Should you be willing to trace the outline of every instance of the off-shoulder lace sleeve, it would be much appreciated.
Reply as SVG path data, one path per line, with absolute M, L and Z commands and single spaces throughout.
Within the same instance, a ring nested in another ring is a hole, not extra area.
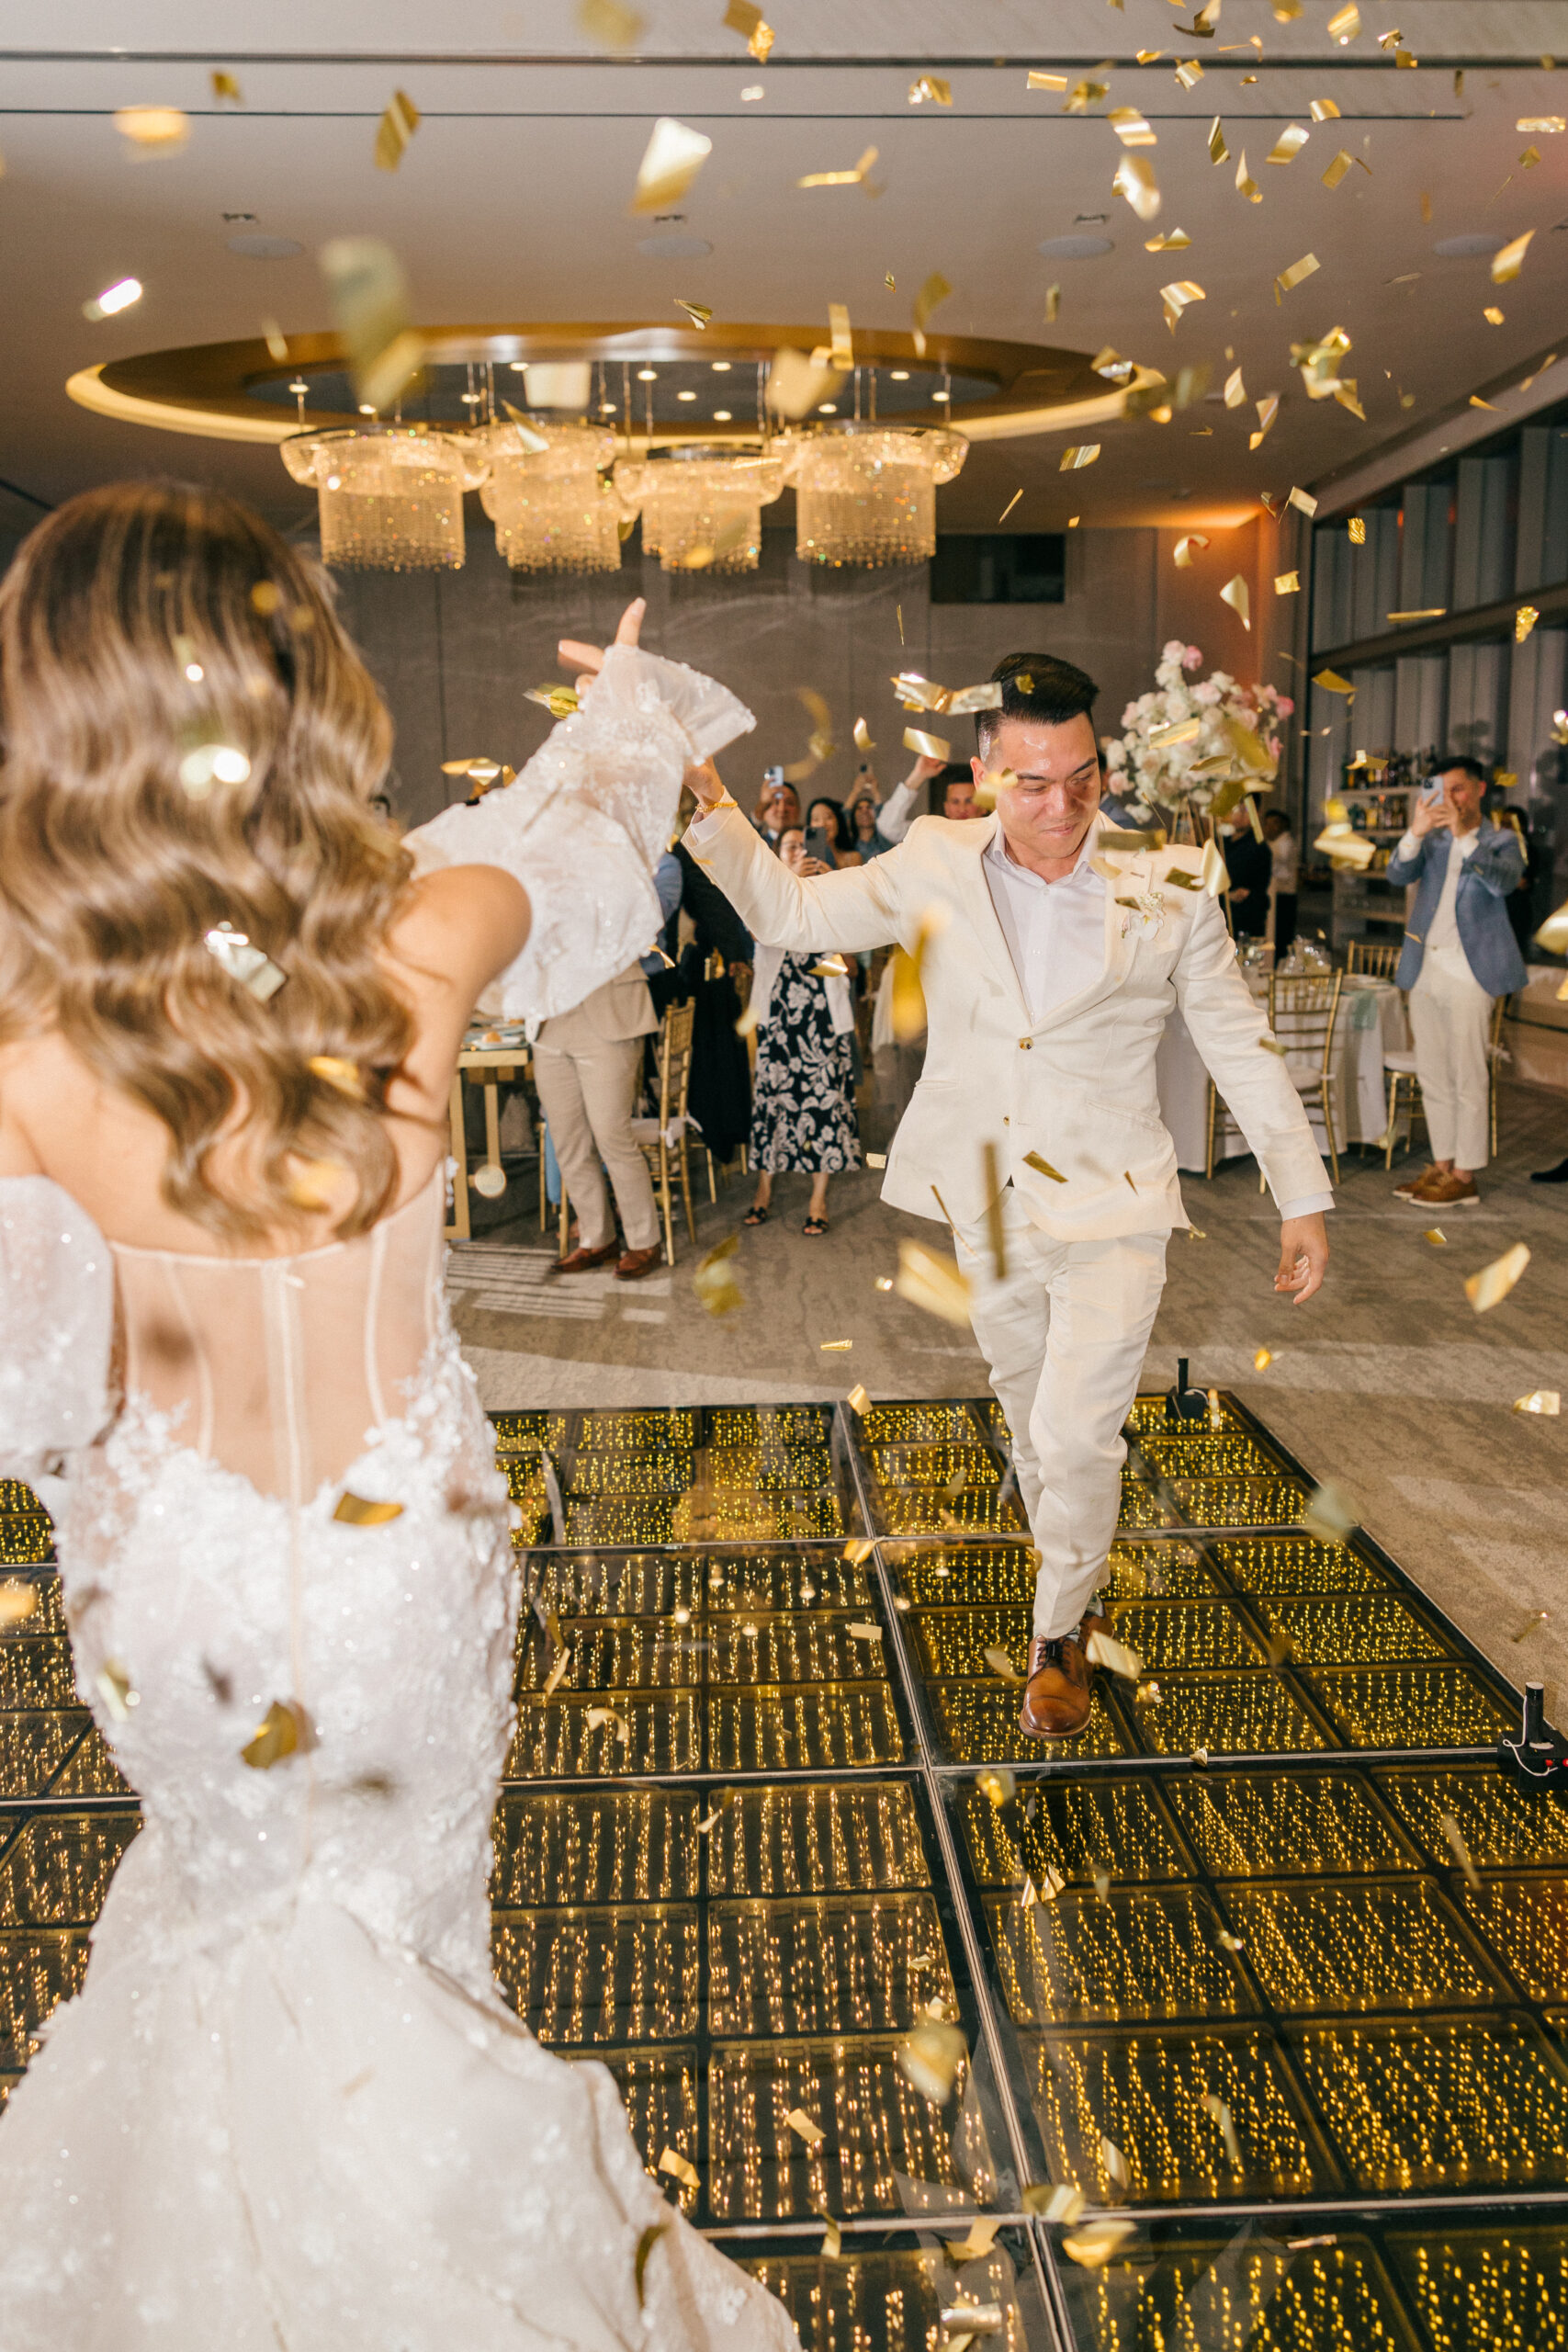
M 96 1227 L 64 1191 L 44 1177 L 0 1178 L 0 1475 L 24 1479 L 51 1498 L 58 1459 L 90 1444 L 107 1419 L 114 1283 L 111 1253 Z
M 512 786 L 487 795 L 476 807 L 457 806 L 408 836 L 417 873 L 449 865 L 496 864 L 513 875 L 529 895 L 533 920 L 526 948 L 487 993 L 484 1002 L 508 1019 L 540 1019 L 570 1010 L 648 950 L 661 924 L 653 873 L 674 823 L 682 772 L 756 725 L 752 715 L 727 689 L 694 670 L 628 646 L 613 646 L 577 713 L 559 723 Z

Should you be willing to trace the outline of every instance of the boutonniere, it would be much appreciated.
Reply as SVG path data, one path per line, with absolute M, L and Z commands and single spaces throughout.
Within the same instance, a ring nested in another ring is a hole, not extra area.
M 1156 887 L 1133 894 L 1116 896 L 1115 904 L 1128 910 L 1122 917 L 1121 934 L 1125 939 L 1135 920 L 1139 925 L 1139 936 L 1147 939 L 1157 937 L 1165 922 L 1166 906 L 1162 892 Z

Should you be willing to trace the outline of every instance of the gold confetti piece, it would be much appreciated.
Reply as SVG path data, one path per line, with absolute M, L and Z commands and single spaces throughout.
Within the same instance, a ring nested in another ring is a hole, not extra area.
M 1489 401 L 1476 395 L 1471 395 L 1469 401 L 1470 406 L 1495 413 L 1495 404 Z
M 673 2147 L 668 2145 L 661 2151 L 657 2166 L 658 2172 L 671 2176 L 683 2186 L 694 2188 L 700 2185 L 700 2176 L 697 2169 L 685 2156 Z
M 1004 1766 L 991 1768 L 978 1774 L 976 1785 L 998 1809 L 1016 1797 L 1016 1778 L 1010 1769 Z
M 907 729 L 903 731 L 902 745 L 920 757 L 949 763 L 953 758 L 953 748 L 948 741 L 927 731 L 914 729 Z
M 1205 290 L 1193 281 L 1174 281 L 1159 289 L 1167 323 L 1172 334 L 1185 309 L 1194 302 L 1206 300 Z
M 379 1501 L 364 1498 L 345 1489 L 339 1498 L 333 1514 L 333 1521 L 356 1526 L 377 1526 L 389 1523 L 402 1514 L 404 1506 L 398 1502 Z
M 225 920 L 206 933 L 203 940 L 209 953 L 228 975 L 261 1002 L 265 1003 L 285 983 L 287 974 L 250 940 Z
M 1195 1766 L 1201 1769 L 1206 1769 L 1210 1760 L 1210 1755 L 1207 1747 L 1200 1747 L 1193 1750 L 1189 1760 Z
M 1125 2157 L 1120 2148 L 1108 2138 L 1102 2135 L 1100 2141 L 1100 2160 L 1108 2179 L 1114 2188 L 1124 2192 L 1130 2185 L 1131 2177 Z
M 1262 203 L 1261 190 L 1247 170 L 1246 153 L 1243 149 L 1238 162 L 1235 183 L 1236 189 L 1247 200 L 1254 203 Z
M 1249 448 L 1255 452 L 1266 437 L 1277 415 L 1280 403 L 1278 395 L 1270 394 L 1258 401 L 1256 404 L 1260 427 L 1249 436 Z
M 943 1259 L 916 1241 L 899 1240 L 899 1268 L 894 1283 L 896 1294 L 926 1311 L 961 1329 L 970 1327 L 969 1284 L 952 1260 Z
M 542 1687 L 542 1697 L 547 1700 L 551 1697 L 563 1680 L 570 1668 L 570 1649 L 563 1648 L 555 1660 Z
M 853 1348 L 852 1339 L 818 1343 L 820 1351 L 847 1351 Z
M 1216 165 L 1229 159 L 1229 151 L 1224 137 L 1221 119 L 1216 115 L 1211 125 L 1207 142 L 1212 163 Z
M 1065 1184 L 1069 1181 L 1052 1166 L 1037 1152 L 1032 1150 L 1024 1156 L 1024 1163 L 1055 1182 Z
M 1292 162 L 1310 137 L 1310 131 L 1305 127 L 1292 123 L 1286 127 L 1265 159 L 1267 164 L 1284 166 Z
M 759 62 L 765 62 L 776 37 L 773 28 L 765 21 L 760 9 L 751 4 L 751 0 L 728 0 L 722 21 L 726 27 L 740 34 L 746 40 L 750 54 Z
M 874 1622 L 850 1622 L 847 1627 L 848 1634 L 854 1639 L 871 1643 L 880 1643 L 884 1636 L 882 1627 Z
M 876 747 L 870 734 L 868 726 L 863 717 L 856 718 L 852 731 L 855 746 L 863 753 L 870 754 Z
M 950 691 L 944 697 L 943 715 L 952 716 L 966 715 L 986 709 L 998 709 L 1002 707 L 1003 690 L 1000 682 L 986 682 L 976 685 Z
M 420 126 L 421 117 L 418 109 L 405 92 L 398 88 L 380 118 L 374 146 L 374 161 L 378 168 L 389 172 L 396 171 L 412 137 Z
M 1315 1487 L 1303 1505 L 1299 1523 L 1303 1529 L 1326 1542 L 1337 1543 L 1344 1541 L 1357 1523 L 1358 1515 L 1355 1507 L 1339 1487 L 1331 1481 L 1324 1481 Z
M 784 782 L 795 786 L 806 781 L 836 749 L 831 731 L 831 713 L 826 699 L 811 686 L 798 686 L 795 692 L 814 723 L 805 758 L 786 764 L 783 771 Z
M 345 1058 L 325 1055 L 309 1057 L 307 1067 L 316 1076 L 352 1100 L 362 1102 L 366 1099 L 366 1091 L 358 1067 Z
M 1064 450 L 1059 462 L 1058 471 L 1077 470 L 1096 462 L 1100 457 L 1101 445 L 1077 445 Z
M 1247 629 L 1250 630 L 1250 599 L 1247 582 L 1241 574 L 1237 573 L 1219 590 L 1220 598 L 1232 607 Z
M 107 1711 L 114 1722 L 124 1722 L 139 1702 L 139 1694 L 132 1685 L 126 1669 L 117 1659 L 105 1659 L 95 1677 L 95 1681 Z
M 1526 641 L 1533 630 L 1540 617 L 1539 609 L 1526 603 L 1520 605 L 1516 612 L 1514 631 L 1515 642 L 1519 645 Z
M 1314 122 L 1320 123 L 1325 120 L 1340 119 L 1341 111 L 1337 103 L 1330 99 L 1313 99 L 1309 110 Z
M 948 2264 L 957 2268 L 990 2254 L 1002 2223 L 999 2219 L 986 2218 L 972 2220 L 965 2239 L 955 2243 L 948 2241 L 943 2246 Z M 966 2314 L 973 2326 L 976 2313 L 996 2308 L 977 2305 L 970 2306 Z M 995 2328 L 1001 2326 L 1001 2313 L 996 2311 Z M 948 2323 L 950 2313 L 943 2312 L 942 2316 L 944 2325 Z
M 1068 86 L 1066 75 L 1043 71 L 1030 70 L 1027 76 L 1026 87 L 1030 89 L 1047 89 L 1055 91 L 1065 91 Z
M 1276 278 L 1275 285 L 1279 294 L 1289 292 L 1319 269 L 1320 265 L 1314 254 L 1309 253 L 1292 265 Z
M 841 2232 L 839 2222 L 827 2212 L 818 2209 L 813 2209 L 824 2223 L 823 2256 L 831 2259 L 838 2259 L 842 2254 Z
M 852 335 L 849 311 L 846 305 L 829 302 L 830 360 L 833 367 L 847 374 L 853 368 Z
M 868 1170 L 877 1170 L 886 1169 L 888 1157 L 885 1154 L 867 1151 L 864 1155 L 864 1163 Z
M 1525 1622 L 1510 1638 L 1515 1645 L 1521 1645 L 1529 1634 L 1539 1624 L 1549 1622 L 1550 1612 L 1543 1609 L 1538 1609 L 1530 1613 Z
M 1047 1864 L 1041 1875 L 1038 1885 L 1027 1875 L 1024 1880 L 1020 1897 L 1021 1905 L 1026 1911 L 1039 1905 L 1047 1906 L 1055 1903 L 1065 1890 L 1066 1883 L 1066 1876 L 1054 1865 Z
M 767 407 L 791 423 L 802 420 L 822 401 L 832 399 L 842 386 L 845 378 L 838 371 L 807 356 L 795 348 L 785 345 L 775 352 L 763 393 Z
M 1472 1889 L 1479 1891 L 1481 1883 L 1476 1867 L 1458 1820 L 1451 1813 L 1443 1812 L 1438 1816 L 1445 1838 L 1462 1873 Z
M 1151 166 L 1141 154 L 1129 153 L 1122 155 L 1112 181 L 1113 192 L 1122 194 L 1141 221 L 1151 222 L 1161 209 L 1162 198 Z
M 711 307 L 691 302 L 681 298 L 674 298 L 674 306 L 685 312 L 698 331 L 705 331 L 711 321 L 713 314 Z
M 1483 318 L 1491 324 L 1498 326 L 1506 322 L 1506 315 L 1501 309 L 1494 305 L 1485 307 L 1483 313 Z
M 896 2062 L 909 2085 L 936 2107 L 944 2105 L 953 2093 L 957 2075 L 968 2056 L 967 2042 L 959 2028 L 928 2018 L 918 2023 L 909 2036 L 896 2046 Z
M 1152 253 L 1190 249 L 1192 240 L 1182 229 L 1179 228 L 1168 233 L 1162 233 L 1145 242 L 1144 250 Z
M 638 2236 L 634 2263 L 634 2281 L 639 2312 L 644 2309 L 645 2303 L 647 2265 L 657 2244 L 667 2233 L 671 2225 L 667 2222 L 646 2226 Z
M 225 70 L 213 70 L 210 75 L 210 84 L 213 99 L 217 103 L 229 102 L 236 106 L 243 106 L 244 102 L 241 87 L 236 78 Z
M 1518 278 L 1528 247 L 1536 232 L 1529 229 L 1493 256 L 1490 266 L 1490 273 L 1493 283 L 1500 285 Z
M 1349 0 L 1349 5 L 1341 7 L 1328 21 L 1326 29 L 1330 37 L 1340 45 L 1347 45 L 1359 34 L 1361 28 L 1359 10 L 1353 0 Z
M 602 49 L 623 52 L 635 47 L 646 28 L 646 20 L 622 0 L 578 0 L 576 14 L 578 24 L 585 36 Z
M 826 2134 L 821 2124 L 798 2107 L 790 2110 L 785 2119 L 787 2127 L 814 2149 L 825 2142 Z
M 983 1653 L 984 1659 L 994 1674 L 1006 1683 L 1021 1684 L 1025 1679 L 1016 1668 L 1006 1648 L 992 1645 L 986 1648 Z
M 274 1701 L 249 1743 L 239 1752 L 242 1762 L 257 1770 L 271 1770 L 292 1754 L 309 1752 L 315 1745 L 314 1734 L 305 1711 L 296 1704 Z
M 1190 568 L 1195 551 L 1207 548 L 1212 543 L 1205 535 L 1194 533 L 1185 535 L 1177 541 L 1173 559 L 1177 568 Z
M 1062 288 L 1058 282 L 1047 288 L 1044 315 L 1044 322 L 1048 324 L 1055 323 L 1059 315 Z
M 1153 730 L 1148 739 L 1151 749 L 1167 749 L 1197 740 L 1201 731 L 1202 722 L 1201 716 L 1194 715 Z
M 1519 168 L 1527 170 L 1536 167 L 1541 161 L 1540 151 L 1532 144 L 1523 151 L 1518 159 Z
M 628 209 L 633 215 L 660 211 L 686 195 L 712 148 L 712 141 L 671 118 L 658 118 L 638 166 L 634 193 Z
M 1301 584 L 1298 571 L 1293 571 L 1275 576 L 1274 585 L 1276 595 L 1280 596 L 1300 593 Z
M 1556 1391 L 1538 1389 L 1516 1400 L 1512 1408 L 1516 1413 L 1557 1417 L 1561 1411 L 1561 1393 Z
M 1176 62 L 1174 71 L 1176 79 L 1184 89 L 1190 90 L 1203 76 L 1203 70 L 1196 59 Z
M 1292 486 L 1288 494 L 1286 503 L 1299 511 L 1310 519 L 1315 515 L 1318 504 L 1317 499 L 1298 486 Z
M 1130 149 L 1150 146 L 1157 143 L 1156 136 L 1139 109 L 1132 107 L 1120 107 L 1110 111 L 1106 118 L 1122 144 Z
M 863 1384 L 858 1384 L 849 1392 L 846 1401 L 856 1415 L 863 1416 L 870 1409 L 872 1401 L 869 1393 Z
M 1023 494 L 1022 488 L 1019 487 L 998 519 L 998 526 L 1005 521 L 1021 499 Z
M 1364 517 L 1357 515 L 1348 518 L 1347 530 L 1350 544 L 1358 546 L 1364 545 L 1366 540 L 1366 525 Z
M 391 249 L 377 238 L 333 239 L 321 248 L 320 258 L 357 401 L 378 412 L 389 406 L 423 364 L 424 345 L 411 322 L 409 289 L 401 266 Z
M 950 108 L 953 102 L 951 84 L 942 77 L 922 74 L 910 85 L 908 94 L 908 103 L 913 106 L 930 102 Z
M 1083 2192 L 1071 2184 L 1037 2183 L 1026 2185 L 1021 2199 L 1023 2211 L 1049 2222 L 1071 2224 L 1078 2220 L 1084 2211 L 1086 2201 Z
M 1061 2239 L 1062 2249 L 1077 2266 L 1092 2269 L 1103 2267 L 1111 2261 L 1129 2238 L 1134 2234 L 1135 2224 L 1130 2221 L 1096 2218 Z
M 1433 1228 L 1424 1232 L 1423 1238 L 1431 1246 L 1446 1246 L 1446 1237 L 1440 1229 Z
M 629 1724 L 618 1712 L 609 1707 L 596 1706 L 586 1710 L 585 1720 L 587 1727 L 592 1730 L 614 1727 L 615 1738 L 619 1744 L 629 1745 Z
M 1354 684 L 1331 669 L 1325 668 L 1313 675 L 1312 683 L 1332 692 L 1353 697 L 1356 692 Z
M 952 295 L 953 288 L 941 273 L 932 273 L 922 285 L 912 304 L 913 340 L 917 356 L 924 356 L 926 349 L 925 328 L 933 311 Z
M 1089 78 L 1079 82 L 1072 90 L 1062 109 L 1064 113 L 1077 114 L 1085 112 L 1089 106 L 1098 103 L 1108 95 L 1108 85 Z
M 873 1555 L 874 1549 L 874 1539 L 870 1537 L 857 1537 L 847 1540 L 841 1557 L 851 1566 L 858 1567 Z M 857 1393 L 863 1396 L 865 1391 L 860 1389 Z
M 1531 1253 L 1528 1246 L 1519 1242 L 1464 1282 L 1465 1294 L 1476 1314 L 1486 1312 L 1505 1299 L 1518 1282 L 1530 1261 Z
M 1097 1628 L 1089 1635 L 1085 1653 L 1089 1661 L 1125 1679 L 1137 1682 L 1145 1673 L 1144 1662 L 1137 1653 Z
M 730 1263 L 739 1251 L 739 1235 L 732 1233 L 708 1250 L 697 1262 L 693 1273 L 693 1286 L 705 1311 L 716 1318 L 741 1307 L 745 1303 Z
M 1213 2094 L 1206 2094 L 1203 2102 L 1204 2109 L 1220 2129 L 1229 2161 L 1235 2169 L 1241 2170 L 1243 2162 L 1239 2143 L 1229 2106 Z
M 1568 128 L 1568 119 L 1562 115 L 1519 118 L 1516 123 L 1516 130 L 1521 134 L 1533 135 L 1551 135 L 1562 134 Z

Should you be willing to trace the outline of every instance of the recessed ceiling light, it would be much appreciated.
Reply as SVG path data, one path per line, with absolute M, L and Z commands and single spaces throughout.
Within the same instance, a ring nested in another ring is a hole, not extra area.
M 951 393 L 945 390 L 938 389 L 932 392 L 931 397 L 934 403 L 945 403 L 951 401 Z
M 727 410 L 718 410 L 714 413 L 714 422 L 728 422 L 732 421 L 732 413 Z
M 360 403 L 358 407 L 358 413 L 365 416 L 373 416 L 378 413 L 372 404 Z
M 897 382 L 905 382 L 910 380 L 910 371 L 899 369 L 895 369 L 891 371 L 891 380 Z
M 765 94 L 764 85 L 759 85 L 744 86 L 740 94 L 742 102 L 750 103 L 761 100 Z
M 681 402 L 691 402 L 695 401 L 697 396 L 694 390 L 681 390 L 676 396 Z
M 637 381 L 649 382 L 657 380 L 657 371 L 650 368 L 646 368 L 637 371 Z
M 307 395 L 311 388 L 308 379 L 297 379 L 289 382 L 288 389 L 290 393 L 301 397 Z
M 604 401 L 600 405 L 600 414 L 615 414 L 616 411 L 616 403 L 611 401 Z
M 713 372 L 730 372 L 731 363 L 726 360 L 716 360 L 709 364 Z

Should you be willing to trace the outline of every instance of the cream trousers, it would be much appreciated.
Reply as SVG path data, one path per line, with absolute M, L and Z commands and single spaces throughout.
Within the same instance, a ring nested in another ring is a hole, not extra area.
M 1408 1004 L 1416 1068 L 1433 1158 L 1472 1172 L 1484 1169 L 1489 1159 L 1489 1027 L 1494 1001 L 1465 967 L 1428 949 Z
M 991 1367 L 991 1382 L 1011 1431 L 1020 1492 L 1040 1556 L 1033 1612 L 1033 1635 L 1055 1638 L 1076 1628 L 1102 1577 L 1118 1521 L 1125 1446 L 1121 1432 L 1135 1395 L 1165 1278 L 1166 1231 L 1072 1242 L 1055 1240 L 1032 1226 L 1010 1185 L 1003 1194 L 1006 1272 L 998 1281 L 984 1224 L 955 1230 L 958 1264 L 970 1282 L 973 1329 Z
M 603 1173 L 607 1167 L 628 1250 L 651 1248 L 660 1238 L 659 1217 L 646 1159 L 630 1131 L 643 1057 L 642 1037 L 587 1042 L 566 1048 L 551 1046 L 541 1037 L 533 1050 L 536 1083 L 569 1196 L 578 1211 L 581 1246 L 599 1250 L 613 1238 L 615 1228 Z

